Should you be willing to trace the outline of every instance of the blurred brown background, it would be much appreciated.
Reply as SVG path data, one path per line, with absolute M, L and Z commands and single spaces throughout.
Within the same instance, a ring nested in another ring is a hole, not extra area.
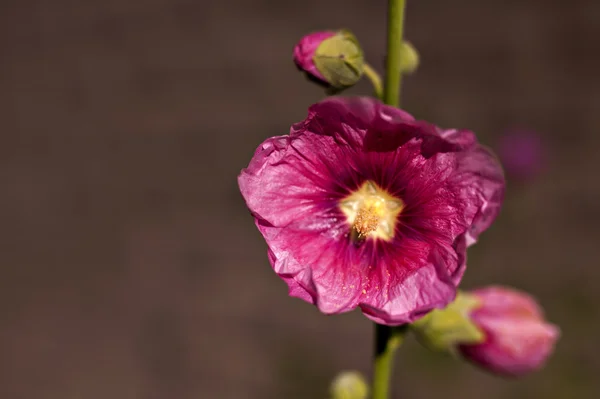
M 327 318 L 299 300 L 288 298 L 286 286 L 270 270 L 264 245 L 238 193 L 236 177 L 260 142 L 268 136 L 287 133 L 290 124 L 304 118 L 307 106 L 323 97 L 322 91 L 304 80 L 291 63 L 291 48 L 302 35 L 316 29 L 349 27 L 357 34 L 373 64 L 381 70 L 384 47 L 385 0 L 284 2 L 268 0 L 217 2 L 186 0 L 3 0 L 0 6 L 0 217 L 3 225 L 0 245 L 0 397 L 4 399 L 152 399 L 325 398 L 328 381 L 343 367 L 370 372 L 372 326 L 359 312 Z M 399 355 L 394 381 L 396 398 L 600 398 L 600 362 L 598 308 L 600 193 L 599 169 L 600 123 L 600 3 L 593 0 L 550 1 L 408 0 L 407 36 L 421 52 L 422 68 L 405 82 L 405 108 L 444 127 L 472 127 L 486 144 L 493 145 L 503 131 L 515 125 L 531 128 L 542 134 L 552 160 L 547 171 L 531 184 L 509 183 L 505 207 L 495 226 L 472 248 L 464 288 L 495 282 L 514 285 L 534 293 L 546 307 L 549 319 L 561 325 L 564 334 L 551 361 L 543 371 L 514 382 L 487 375 L 466 364 L 426 352 L 410 339 Z M 363 82 L 350 92 L 368 94 L 369 86 Z

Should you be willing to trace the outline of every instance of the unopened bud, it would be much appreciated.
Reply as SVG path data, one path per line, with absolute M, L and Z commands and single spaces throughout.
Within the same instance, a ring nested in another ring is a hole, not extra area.
M 560 334 L 558 327 L 545 321 L 542 310 L 535 300 L 528 294 L 504 287 L 487 287 L 467 293 L 459 293 L 456 300 L 445 309 L 433 311 L 414 323 L 412 327 L 420 342 L 431 349 L 442 350 L 459 354 L 466 359 L 488 371 L 502 375 L 519 376 L 540 368 L 553 351 L 554 345 Z
M 519 376 L 541 368 L 554 350 L 554 346 L 560 334 L 559 328 L 547 322 L 544 318 L 542 309 L 531 295 L 516 290 L 502 287 L 487 287 L 469 293 L 480 301 L 480 306 L 471 310 L 469 315 L 471 319 L 485 334 L 485 341 L 480 343 L 462 343 L 458 348 L 462 356 L 481 367 L 495 373 L 504 375 Z
M 302 38 L 294 49 L 294 61 L 297 67 L 304 72 L 311 79 L 326 87 L 340 90 L 358 83 L 363 74 L 364 68 L 364 59 L 362 50 L 355 36 L 345 29 L 339 31 L 328 31 L 312 33 Z
M 330 388 L 330 392 L 332 396 L 332 399 L 366 399 L 369 392 L 369 388 L 365 379 L 358 371 L 344 371 L 337 375 L 331 384 Z
M 413 73 L 417 69 L 419 65 L 420 59 L 419 55 L 415 47 L 409 42 L 403 41 L 401 46 L 400 53 L 400 66 L 402 73 L 409 74 Z

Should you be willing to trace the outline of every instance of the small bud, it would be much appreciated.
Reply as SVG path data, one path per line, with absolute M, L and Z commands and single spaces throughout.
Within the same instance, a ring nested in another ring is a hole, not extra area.
M 332 399 L 366 399 L 369 392 L 369 389 L 365 379 L 358 371 L 345 371 L 338 374 L 331 384 L 330 388 L 330 392 L 332 396 Z
M 400 51 L 401 52 L 400 59 L 401 69 L 402 73 L 409 74 L 415 72 L 418 67 L 420 62 L 420 58 L 418 53 L 415 47 L 410 43 L 403 40 Z
M 294 49 L 294 61 L 297 67 L 304 72 L 309 78 L 326 87 L 340 90 L 356 84 L 363 74 L 364 68 L 364 57 L 358 41 L 352 33 L 344 30 L 338 31 L 326 31 L 313 33 L 303 37 Z

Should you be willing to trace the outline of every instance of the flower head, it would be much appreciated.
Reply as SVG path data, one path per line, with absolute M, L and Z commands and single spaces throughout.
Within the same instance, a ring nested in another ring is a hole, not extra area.
M 299 69 L 304 72 L 309 78 L 326 87 L 339 90 L 354 85 L 361 78 L 364 68 L 364 60 L 362 50 L 357 40 L 353 34 L 344 30 L 338 31 L 323 31 L 312 33 L 303 37 L 295 47 L 293 52 L 294 62 Z
M 462 355 L 474 363 L 490 371 L 503 375 L 518 376 L 536 370 L 542 366 L 550 355 L 560 334 L 558 327 L 545 321 L 542 310 L 533 298 L 525 293 L 502 287 L 488 287 L 474 291 L 470 294 L 479 301 L 479 305 L 473 308 L 469 313 L 469 317 L 476 326 L 483 332 L 485 337 L 482 342 L 459 345 L 458 349 Z
M 269 138 L 259 146 L 247 168 L 242 171 L 238 179 L 242 195 L 268 245 L 269 259 L 274 270 L 289 286 L 290 294 L 314 304 L 325 314 L 341 313 L 360 307 L 366 316 L 379 323 L 397 325 L 412 321 L 434 308 L 444 307 L 453 299 L 465 268 L 466 250 L 491 223 L 498 213 L 504 190 L 503 173 L 494 156 L 478 144 L 473 133 L 465 130 L 443 130 L 429 123 L 417 121 L 404 111 L 385 105 L 372 98 L 351 98 L 331 97 L 310 107 L 307 119 L 292 126 L 290 134 Z

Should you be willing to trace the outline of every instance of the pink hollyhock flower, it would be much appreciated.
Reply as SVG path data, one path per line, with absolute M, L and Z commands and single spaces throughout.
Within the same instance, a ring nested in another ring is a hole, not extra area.
M 542 310 L 533 298 L 525 293 L 508 288 L 498 287 L 488 287 L 469 293 L 479 300 L 479 305 L 470 311 L 469 317 L 483 332 L 485 336 L 483 343 L 464 345 L 459 345 L 459 351 L 463 356 L 476 364 L 495 373 L 513 376 L 518 376 L 535 370 L 541 367 L 552 352 L 555 344 L 561 332 L 558 327 L 545 321 Z
M 274 270 L 289 286 L 291 295 L 317 305 L 322 313 L 333 314 L 349 311 L 358 307 L 371 319 L 381 324 L 398 325 L 412 321 L 434 308 L 444 307 L 454 298 L 465 267 L 466 250 L 492 222 L 499 211 L 505 184 L 501 168 L 492 154 L 477 143 L 475 135 L 467 130 L 444 130 L 425 122 L 417 121 L 408 113 L 370 98 L 331 97 L 310 107 L 307 119 L 292 126 L 290 135 L 271 137 L 261 144 L 246 169 L 242 170 L 238 180 L 242 195 L 268 245 L 269 258 Z
M 498 146 L 498 155 L 508 175 L 524 180 L 527 180 L 535 177 L 540 173 L 544 166 L 544 146 L 541 137 L 534 132 L 523 130 L 514 130 L 506 133 L 500 138 Z

